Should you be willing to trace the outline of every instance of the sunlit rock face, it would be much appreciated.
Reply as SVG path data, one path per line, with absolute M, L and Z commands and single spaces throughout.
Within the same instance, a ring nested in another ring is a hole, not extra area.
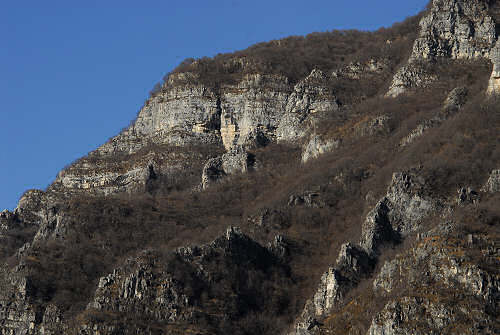
M 225 86 L 222 91 L 221 100 L 220 132 L 225 149 L 229 150 L 236 145 L 240 146 L 265 144 L 268 142 L 276 140 L 276 129 L 285 112 L 290 86 L 287 79 L 281 76 L 255 74 L 246 76 L 245 80 L 234 86 Z
M 493 64 L 493 68 L 491 76 L 488 85 L 487 93 L 490 95 L 496 95 L 500 94 L 500 45 L 497 43 L 493 49 L 492 49 L 490 54 L 490 58 Z
M 422 19 L 420 23 L 420 34 L 414 43 L 413 50 L 407 65 L 403 66 L 395 75 L 386 96 L 395 97 L 413 88 L 423 87 L 436 79 L 432 74 L 426 72 L 423 62 L 440 58 L 461 59 L 490 58 L 491 51 L 497 40 L 496 24 L 497 1 L 471 0 L 434 0 L 428 12 Z
M 55 180 L 55 186 L 70 191 L 82 191 L 102 194 L 131 193 L 143 190 L 153 177 L 171 176 L 190 167 L 185 162 L 196 160 L 201 167 L 210 158 L 210 154 L 193 152 L 192 147 L 207 146 L 216 151 L 220 148 L 228 152 L 244 148 L 259 148 L 274 142 L 294 142 L 305 136 L 315 115 L 337 112 L 339 108 L 337 99 L 328 84 L 330 79 L 319 70 L 313 70 L 310 75 L 292 87 L 287 78 L 279 75 L 247 74 L 239 83 L 224 85 L 216 90 L 203 85 L 193 73 L 172 74 L 167 83 L 146 102 L 133 124 L 93 152 L 89 156 L 74 163 L 62 171 Z

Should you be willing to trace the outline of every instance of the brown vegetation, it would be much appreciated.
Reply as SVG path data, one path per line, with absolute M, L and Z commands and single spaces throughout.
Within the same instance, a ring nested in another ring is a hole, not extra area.
M 429 88 L 395 99 L 381 98 L 372 89 L 366 97 L 357 97 L 359 104 L 345 115 L 324 122 L 317 130 L 321 135 L 344 138 L 343 147 L 308 164 L 299 164 L 300 149 L 292 146 L 273 144 L 251 151 L 263 165 L 255 172 L 232 176 L 202 192 L 192 192 L 192 186 L 199 182 L 201 167 L 198 163 L 185 173 L 158 179 L 154 186 L 155 192 L 107 197 L 76 195 L 57 209 L 67 218 L 68 233 L 63 238 L 35 245 L 25 259 L 36 292 L 35 299 L 42 304 L 55 303 L 70 317 L 81 313 L 92 298 L 99 278 L 111 272 L 128 257 L 146 249 L 155 249 L 181 280 L 191 276 L 192 269 L 175 259 L 171 252 L 177 247 L 211 242 L 231 225 L 237 225 L 263 246 L 277 234 L 285 235 L 290 240 L 290 254 L 286 264 L 268 271 L 260 262 L 252 267 L 209 265 L 221 272 L 221 280 L 201 289 L 207 293 L 198 299 L 204 309 L 227 312 L 231 317 L 222 322 L 197 325 L 158 324 L 154 326 L 172 333 L 187 329 L 214 329 L 223 334 L 274 334 L 283 330 L 301 311 L 307 298 L 311 297 L 325 268 L 334 262 L 341 244 L 347 241 L 358 241 L 363 216 L 385 192 L 393 172 L 418 167 L 436 196 L 453 197 L 457 188 L 467 185 L 479 189 L 491 170 L 500 166 L 500 149 L 498 134 L 500 127 L 500 108 L 494 99 L 487 100 L 483 93 L 491 67 L 483 62 L 445 62 L 432 64 L 432 71 L 439 75 L 439 81 Z M 236 81 L 246 72 L 262 72 L 286 75 L 292 83 L 304 78 L 314 67 L 329 72 L 354 60 L 366 61 L 371 58 L 390 58 L 393 68 L 407 58 L 418 16 L 391 28 L 371 33 L 354 31 L 322 33 L 259 44 L 241 52 L 182 63 L 174 72 L 195 71 L 205 85 L 215 86 Z M 471 99 L 463 109 L 408 147 L 402 148 L 398 144 L 418 123 L 434 117 L 450 90 L 459 85 L 469 86 Z M 475 225 L 464 225 L 464 233 L 498 230 L 500 215 L 496 206 L 499 197 L 490 197 L 476 209 L 472 218 L 459 211 L 456 218 L 463 222 L 480 222 Z M 369 307 L 372 297 L 369 293 L 360 293 L 359 297 L 339 308 L 338 314 L 326 322 L 344 321 L 346 313 L 359 313 L 356 320 L 365 330 L 370 317 L 381 305 Z M 384 114 L 390 117 L 390 130 L 369 136 L 356 136 L 353 131 L 361 121 Z M 287 205 L 289 197 L 310 190 L 317 192 L 324 205 L 317 208 Z M 131 324 L 147 323 L 138 316 L 114 316 L 87 312 L 87 317 L 115 319 Z M 110 158 L 88 156 L 87 160 L 119 165 L 135 156 L 124 155 Z M 266 210 L 275 211 L 261 227 L 250 219 Z M 361 82 L 350 88 L 342 84 L 338 89 L 347 95 L 369 84 Z M 208 156 L 216 153 L 210 148 L 193 148 Z M 162 152 L 176 149 L 152 146 L 146 150 Z M 393 40 L 391 47 L 386 47 L 386 40 Z M 383 79 L 377 89 L 389 83 Z M 235 313 L 225 310 L 236 305 Z M 241 68 L 238 59 L 247 59 Z

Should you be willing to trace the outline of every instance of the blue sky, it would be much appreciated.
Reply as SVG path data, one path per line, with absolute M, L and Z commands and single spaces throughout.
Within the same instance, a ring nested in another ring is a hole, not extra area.
M 153 85 L 185 58 L 211 56 L 244 48 L 252 44 L 288 36 L 335 29 L 356 29 L 371 30 L 394 23 L 417 13 L 425 7 L 427 0 L 359 0 L 355 1 L 333 0 L 276 0 L 154 1 L 102 0 L 98 1 L 52 0 L 42 1 L 27 0 L 23 1 L 0 1 L 0 209 L 13 209 L 24 191 L 31 188 L 45 189 L 64 166 L 94 149 L 128 125 L 142 105 Z

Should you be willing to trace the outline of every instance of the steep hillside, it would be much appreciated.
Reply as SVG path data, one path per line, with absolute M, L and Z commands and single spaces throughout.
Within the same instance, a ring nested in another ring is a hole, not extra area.
M 500 2 L 489 0 L 433 0 L 422 14 L 377 32 L 335 31 L 262 43 L 238 52 L 184 62 L 157 85 L 131 125 L 94 151 L 66 167 L 46 190 L 28 190 L 14 211 L 0 212 L 0 334 L 357 334 L 500 334 L 499 310 L 500 256 L 500 106 L 498 102 L 498 34 Z

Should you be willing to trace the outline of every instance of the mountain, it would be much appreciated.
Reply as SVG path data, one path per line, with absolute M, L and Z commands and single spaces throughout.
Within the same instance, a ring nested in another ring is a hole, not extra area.
M 92 152 L 64 168 L 46 190 L 27 190 L 12 213 L 6 210 L 0 213 L 0 334 L 299 334 L 500 334 L 499 310 L 500 256 L 500 105 L 500 48 L 500 0 L 433 0 L 425 11 L 394 26 L 373 32 L 335 31 L 260 43 L 238 52 L 183 62 L 152 90 L 150 96 L 131 125 Z

